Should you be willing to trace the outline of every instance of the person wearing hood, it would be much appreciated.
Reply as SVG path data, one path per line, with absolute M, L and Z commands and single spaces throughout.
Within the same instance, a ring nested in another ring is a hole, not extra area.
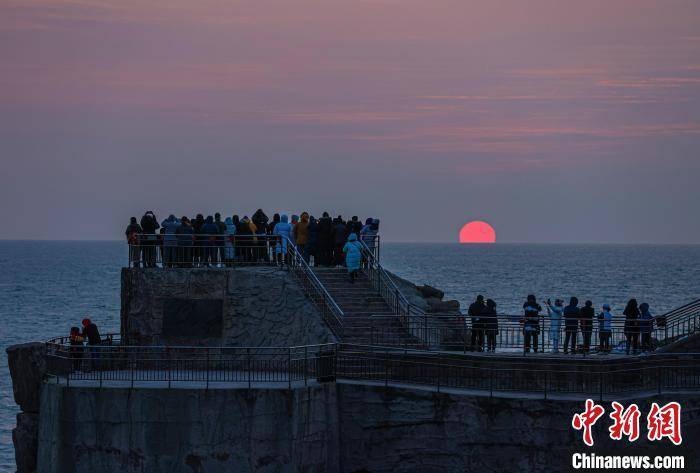
M 361 258 L 361 246 L 355 233 L 351 233 L 348 237 L 348 239 L 342 249 L 345 256 L 344 258 L 351 284 L 354 284 L 356 276 L 360 268 Z
M 318 221 L 318 228 L 317 243 L 316 256 L 318 259 L 318 265 L 331 266 L 332 262 L 333 236 L 333 223 L 330 218 L 328 212 L 323 212 L 322 216 Z
M 354 216 L 347 222 L 346 227 L 346 232 L 349 236 L 350 233 L 355 233 L 359 236 L 363 226 L 359 220 L 358 216 Z
M 224 259 L 226 266 L 232 266 L 234 262 L 235 256 L 234 240 L 237 229 L 232 217 L 226 217 L 224 224 L 225 224 L 225 232 L 224 255 Z
M 580 310 L 579 320 L 580 328 L 583 338 L 583 353 L 589 353 L 593 327 L 593 320 L 595 316 L 595 310 L 593 307 L 592 301 L 587 300 L 584 305 Z
M 157 239 L 156 232 L 160 227 L 154 213 L 151 211 L 147 211 L 141 219 L 140 225 L 143 231 L 144 237 L 141 243 L 142 254 L 142 258 L 144 262 L 144 266 L 152 268 L 156 266 L 156 251 Z
M 612 332 L 612 318 L 611 307 L 608 303 L 602 305 L 602 312 L 598 315 L 599 325 L 600 351 L 603 353 L 609 353 L 611 350 L 611 343 L 610 343 Z
M 217 243 L 218 227 L 214 221 L 213 217 L 210 214 L 206 219 L 204 224 L 201 228 L 201 233 L 205 236 L 204 256 L 204 265 L 209 266 L 216 263 L 216 253 L 218 252 Z
M 238 222 L 236 231 L 235 244 L 235 249 L 236 259 L 240 262 L 248 263 L 252 261 L 251 252 L 251 246 L 253 243 L 253 233 L 250 220 L 246 214 Z
M 482 316 L 486 309 L 483 295 L 477 295 L 476 300 L 468 307 L 468 316 L 470 317 L 471 327 L 471 347 L 472 351 L 483 351 L 484 331 L 483 321 L 481 320 Z
M 280 218 L 280 214 L 279 213 L 275 213 L 272 220 L 267 227 L 267 235 L 272 236 L 274 231 L 274 228 L 278 222 L 279 224 L 281 220 Z
M 293 226 L 292 235 L 293 240 L 302 256 L 307 263 L 309 262 L 309 254 L 307 246 L 309 227 L 309 214 L 306 212 L 302 212 L 299 222 Z
M 140 261 L 139 257 L 140 253 L 140 246 L 139 242 L 140 236 L 143 232 L 142 228 L 137 222 L 136 217 L 131 217 L 130 222 L 125 231 L 127 242 L 129 246 L 129 258 L 132 265 L 137 268 L 140 266 Z
M 556 299 L 553 306 L 550 299 L 548 299 L 545 304 L 550 318 L 549 338 L 552 345 L 552 353 L 559 353 L 559 341 L 561 329 L 561 323 L 563 316 L 563 301 L 560 299 Z
M 177 255 L 177 243 L 176 230 L 180 227 L 181 223 L 172 213 L 171 215 L 161 223 L 161 227 L 164 229 L 163 246 L 163 267 L 171 267 L 175 266 Z
M 280 223 L 276 224 L 273 234 L 278 237 L 278 241 L 276 242 L 275 249 L 276 259 L 279 264 L 286 260 L 288 240 L 291 238 L 292 226 L 288 221 L 288 217 L 287 214 L 282 214 Z
M 569 342 L 571 341 L 571 353 L 574 354 L 576 349 L 577 339 L 578 321 L 580 314 L 580 310 L 578 306 L 579 300 L 575 297 L 571 297 L 569 305 L 564 308 L 563 312 L 565 327 L 564 354 L 568 353 Z
M 524 352 L 527 353 L 530 351 L 531 344 L 536 354 L 538 350 L 539 318 L 539 313 L 543 308 L 538 304 L 534 295 L 528 295 L 527 300 L 523 305 L 524 317 L 524 323 L 523 327 L 525 343 L 524 344 Z
M 481 321 L 485 330 L 487 343 L 487 352 L 495 352 L 496 344 L 496 340 L 499 328 L 496 307 L 496 302 L 492 299 L 487 299 L 485 308 L 482 319 Z
M 318 226 L 317 221 L 314 216 L 309 216 L 308 235 L 308 239 L 306 244 L 307 258 L 309 263 L 312 255 L 314 259 L 313 264 L 315 267 L 318 266 L 317 250 L 318 232 Z
M 623 312 L 625 316 L 624 331 L 626 339 L 626 354 L 629 355 L 632 348 L 633 354 L 637 354 L 639 342 L 639 325 L 640 309 L 639 311 L 637 300 L 633 298 L 629 300 Z
M 262 209 L 258 208 L 253 215 L 251 220 L 255 227 L 254 232 L 256 235 L 256 241 L 253 250 L 253 255 L 256 262 L 268 261 L 268 251 L 267 249 L 268 245 L 266 236 L 268 231 L 268 225 L 269 219 Z
M 649 309 L 649 303 L 643 303 L 639 305 L 640 316 L 639 321 L 639 331 L 641 335 L 641 351 L 652 351 L 652 340 L 651 336 L 654 328 L 654 318 Z
M 347 241 L 346 232 L 346 226 L 340 215 L 335 220 L 333 228 L 333 238 L 334 242 L 333 253 L 333 265 L 338 266 L 344 265 L 344 256 L 345 254 L 343 249 Z

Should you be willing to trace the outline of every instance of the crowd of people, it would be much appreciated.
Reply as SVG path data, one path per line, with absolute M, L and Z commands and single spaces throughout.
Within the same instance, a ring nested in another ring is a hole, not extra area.
M 548 320 L 549 342 L 553 353 L 558 353 L 562 323 L 564 337 L 563 350 L 564 354 L 579 352 L 586 354 L 591 352 L 594 324 L 598 323 L 598 353 L 610 353 L 613 330 L 613 316 L 610 304 L 602 304 L 600 311 L 596 314 L 592 301 L 588 300 L 580 308 L 578 297 L 571 297 L 568 305 L 564 306 L 563 300 L 557 298 L 553 304 L 549 298 L 545 303 Z M 624 320 L 623 330 L 626 354 L 653 351 L 652 334 L 655 326 L 659 328 L 665 327 L 666 321 L 664 316 L 653 316 L 648 303 L 638 304 L 637 299 L 630 299 L 623 312 Z M 471 346 L 478 351 L 483 351 L 486 340 L 485 351 L 494 352 L 499 328 L 495 301 L 491 299 L 486 300 L 479 294 L 468 310 L 471 326 Z M 522 326 L 524 352 L 538 352 L 540 334 L 545 325 L 543 309 L 534 295 L 529 295 L 523 306 L 523 313 L 519 321 Z M 579 348 L 577 344 L 579 332 L 583 343 Z
M 326 211 L 318 219 L 306 212 L 291 216 L 275 213 L 271 219 L 259 208 L 251 217 L 234 215 L 222 219 L 220 212 L 206 217 L 199 213 L 193 218 L 171 215 L 160 223 L 152 211 L 146 212 L 139 221 L 133 216 L 124 233 L 130 246 L 130 261 L 133 266 L 156 267 L 159 259 L 165 267 L 221 266 L 237 263 L 281 262 L 287 253 L 287 242 L 292 241 L 306 262 L 316 266 L 332 266 L 345 265 L 349 252 L 353 260 L 360 241 L 372 247 L 377 239 L 379 228 L 379 219 L 367 218 L 363 224 L 356 215 L 347 221 L 340 215 L 332 219 Z

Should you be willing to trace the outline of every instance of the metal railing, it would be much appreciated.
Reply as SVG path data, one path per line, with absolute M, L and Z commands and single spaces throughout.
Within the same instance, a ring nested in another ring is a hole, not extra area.
M 525 363 L 525 359 L 496 360 L 489 358 L 476 358 L 416 350 L 398 350 L 382 347 L 338 343 L 291 347 L 235 347 L 139 346 L 103 345 L 95 347 L 71 346 L 65 338 L 58 338 L 47 342 L 47 373 L 68 385 L 87 381 L 101 386 L 111 384 L 137 386 L 154 383 L 169 387 L 181 382 L 208 388 L 222 386 L 252 387 L 254 383 L 285 385 L 290 389 L 311 383 L 343 379 L 385 384 L 396 383 L 430 387 L 437 390 L 460 389 L 487 395 L 509 392 L 537 393 L 545 397 L 574 394 L 600 397 L 630 393 L 657 394 L 682 390 L 700 390 L 700 354 L 658 355 L 630 359 L 573 361 L 551 360 Z M 111 341 L 118 342 L 116 335 Z
M 235 235 L 187 234 L 183 235 L 169 234 L 139 234 L 129 244 L 129 267 L 156 268 L 230 267 L 236 265 L 250 265 L 254 264 L 271 265 L 284 263 L 284 254 L 287 250 L 284 236 L 263 234 Z
M 400 334 L 396 327 L 386 323 L 396 319 L 394 315 L 374 315 L 365 319 L 363 329 L 367 335 L 366 342 L 374 345 L 408 347 L 419 347 L 424 349 L 458 351 L 505 351 L 524 350 L 526 346 L 522 316 L 500 315 L 496 317 L 481 316 L 478 322 L 465 315 L 446 315 L 425 314 L 404 316 Z M 632 346 L 636 342 L 638 351 L 649 351 L 700 331 L 700 303 L 697 311 L 686 313 L 683 318 L 674 319 L 661 326 L 653 324 L 647 333 L 638 328 L 626 331 L 624 317 L 613 319 L 609 330 L 603 330 L 598 319 L 568 319 L 569 329 L 565 319 L 553 320 L 548 316 L 542 314 L 536 328 L 534 340 L 530 339 L 530 347 L 534 352 L 536 340 L 538 351 L 562 351 L 566 348 L 577 353 L 625 351 L 629 333 Z M 361 327 L 357 324 L 353 327 L 356 331 Z
M 343 333 L 343 326 L 344 314 L 336 302 L 331 296 L 316 275 L 298 249 L 291 241 L 288 241 L 287 250 L 286 261 L 289 267 L 297 277 L 309 298 L 314 301 L 321 310 L 323 318 L 336 336 L 341 337 Z

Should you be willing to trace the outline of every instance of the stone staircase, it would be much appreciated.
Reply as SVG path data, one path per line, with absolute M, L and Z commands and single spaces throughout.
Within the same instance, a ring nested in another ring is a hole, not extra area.
M 366 344 L 400 347 L 416 347 L 421 344 L 416 338 L 409 335 L 403 327 L 398 317 L 372 317 L 373 315 L 394 316 L 394 311 L 376 291 L 372 289 L 368 277 L 360 272 L 353 285 L 350 281 L 346 268 L 313 268 L 315 274 L 344 313 L 342 341 L 347 343 Z

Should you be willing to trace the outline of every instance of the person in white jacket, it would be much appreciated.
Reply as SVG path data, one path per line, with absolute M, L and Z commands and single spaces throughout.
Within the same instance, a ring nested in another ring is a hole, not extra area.
M 552 306 L 550 298 L 545 303 L 550 320 L 549 338 L 552 345 L 552 353 L 559 353 L 559 336 L 561 329 L 561 322 L 563 314 L 563 301 L 557 298 Z
M 608 303 L 602 305 L 602 312 L 598 315 L 599 325 L 600 351 L 604 353 L 609 353 L 611 350 L 611 345 L 610 341 L 612 333 L 612 318 L 611 307 Z

